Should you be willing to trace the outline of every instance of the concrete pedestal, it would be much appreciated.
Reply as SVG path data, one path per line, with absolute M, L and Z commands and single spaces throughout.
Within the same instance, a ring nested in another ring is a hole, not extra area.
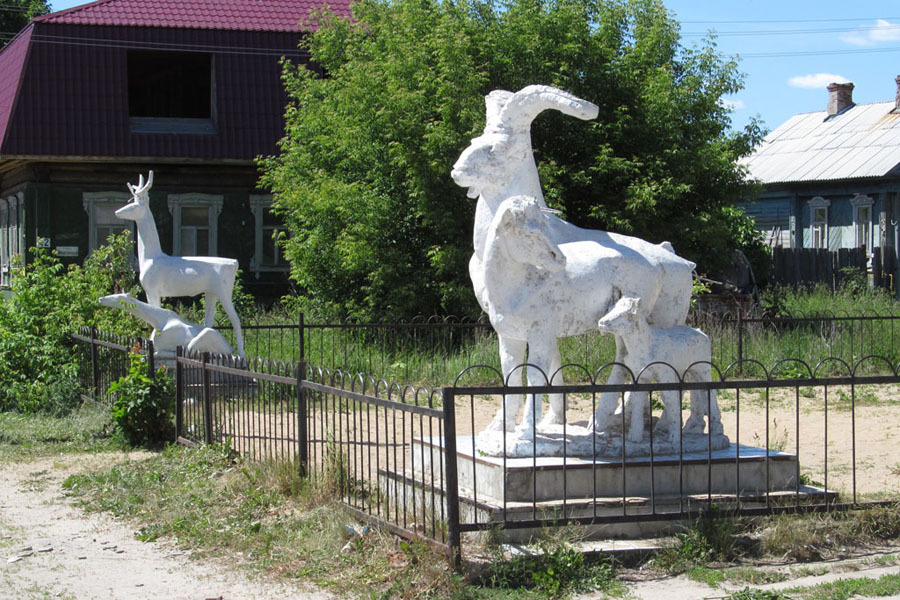
M 511 458 L 485 456 L 475 450 L 472 437 L 461 436 L 456 439 L 461 521 L 465 523 L 506 523 L 505 534 L 508 541 L 526 541 L 536 533 L 535 521 L 565 518 L 622 517 L 611 523 L 585 526 L 587 538 L 636 537 L 658 534 L 681 526 L 676 513 L 710 507 L 710 502 L 721 509 L 764 506 L 768 503 L 821 502 L 834 494 L 818 488 L 798 484 L 799 464 L 795 454 L 739 445 L 717 450 L 671 455 L 592 459 L 563 457 Z M 440 438 L 422 438 L 414 441 L 410 453 L 410 473 L 380 473 L 382 489 L 397 495 L 398 486 L 414 488 L 404 490 L 403 495 L 428 504 L 431 494 L 423 494 L 421 489 L 440 485 L 444 452 Z M 673 519 L 647 520 L 645 515 L 673 513 Z M 517 522 L 532 522 L 529 527 L 515 528 Z M 442 508 L 422 505 L 423 510 L 438 510 Z

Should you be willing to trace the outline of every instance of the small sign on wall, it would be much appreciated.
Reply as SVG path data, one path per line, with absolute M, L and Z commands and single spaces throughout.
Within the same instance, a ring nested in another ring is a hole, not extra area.
M 37 237 L 36 242 L 36 247 L 41 248 L 51 248 L 51 242 L 50 238 L 44 237 Z
M 57 255 L 61 257 L 77 257 L 79 253 L 79 246 L 57 246 L 56 251 Z

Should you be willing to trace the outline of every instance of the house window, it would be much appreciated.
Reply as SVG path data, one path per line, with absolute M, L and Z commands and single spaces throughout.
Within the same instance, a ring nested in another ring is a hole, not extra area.
M 130 50 L 127 56 L 128 84 L 128 106 L 132 132 L 137 133 L 215 133 L 215 106 L 213 56 L 207 53 L 191 52 Z
M 4 199 L 0 199 L 0 285 L 8 286 L 11 282 L 12 265 L 21 259 L 21 254 L 24 243 L 24 195 L 22 192 Z
M 85 192 L 83 196 L 83 205 L 89 220 L 88 246 L 89 251 L 93 251 L 105 244 L 110 235 L 119 234 L 127 230 L 132 231 L 134 222 L 121 219 L 115 216 L 115 211 L 129 203 L 132 197 L 128 194 L 123 192 Z
M 830 205 L 830 201 L 819 196 L 809 200 L 810 212 L 810 248 L 828 249 L 828 210 Z
M 251 263 L 251 269 L 255 271 L 284 271 L 288 269 L 288 265 L 283 256 L 281 249 L 275 239 L 287 231 L 280 219 L 271 209 L 271 195 L 250 195 L 251 210 L 255 219 L 255 247 L 253 259 Z
M 873 244 L 873 231 L 872 222 L 874 201 L 871 197 L 864 195 L 856 194 L 851 200 L 851 204 L 853 208 L 854 222 L 854 247 L 864 247 L 869 254 L 872 254 Z
M 171 194 L 168 200 L 168 206 L 173 218 L 173 254 L 184 256 L 216 256 L 218 247 L 217 240 L 217 226 L 223 203 L 223 196 L 219 195 L 199 194 Z

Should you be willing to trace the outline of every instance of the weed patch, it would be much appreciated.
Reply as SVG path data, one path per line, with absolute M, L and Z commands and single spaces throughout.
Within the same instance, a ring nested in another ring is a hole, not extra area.
M 880 597 L 895 596 L 900 593 L 900 575 L 888 574 L 877 579 L 861 578 L 842 579 L 829 583 L 825 583 L 810 587 L 793 588 L 785 592 L 792 598 L 807 600 L 847 600 L 854 597 Z
M 107 407 L 88 402 L 66 416 L 55 416 L 44 414 L 27 415 L 19 413 L 0 413 L 0 462 L 7 460 L 20 460 L 62 453 L 106 451 L 116 449 L 120 445 L 112 438 L 113 426 Z

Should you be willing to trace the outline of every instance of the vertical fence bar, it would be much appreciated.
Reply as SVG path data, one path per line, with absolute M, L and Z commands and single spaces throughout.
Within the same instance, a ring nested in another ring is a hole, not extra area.
M 184 437 L 184 416 L 183 412 L 184 402 L 184 395 L 183 366 L 179 359 L 183 356 L 184 348 L 180 344 L 176 349 L 175 375 L 176 385 L 176 404 L 175 408 L 176 418 L 176 440 L 181 437 Z
M 202 396 L 204 415 L 204 443 L 211 444 L 213 435 L 211 397 L 211 391 L 210 372 L 208 368 L 209 356 L 209 352 L 202 352 Z
M 308 445 L 307 414 L 307 401 L 306 392 L 303 384 L 306 378 L 306 362 L 299 362 L 298 367 L 296 388 L 297 400 L 297 442 L 298 446 L 297 451 L 299 472 L 301 476 L 306 476 L 308 469 Z M 301 337 L 302 335 L 302 312 L 301 314 Z
M 100 376 L 99 367 L 98 350 L 96 342 L 97 340 L 97 329 L 93 325 L 90 330 L 91 338 L 91 353 L 92 375 L 92 381 L 93 385 L 92 392 L 93 400 L 98 403 L 99 400 Z
M 462 563 L 461 548 L 458 481 L 454 389 L 446 387 L 442 389 L 443 403 L 444 437 L 444 445 L 446 484 L 447 515 L 448 527 L 448 543 L 451 553 L 451 562 L 454 568 L 459 569 Z
M 154 379 L 156 374 L 155 359 L 155 351 L 154 344 L 152 340 L 147 340 L 146 349 L 147 355 L 148 371 L 148 375 L 150 379 Z
M 742 307 L 739 304 L 737 311 L 737 332 L 738 334 L 737 341 L 738 374 L 742 372 L 743 350 L 743 332 L 744 324 Z

